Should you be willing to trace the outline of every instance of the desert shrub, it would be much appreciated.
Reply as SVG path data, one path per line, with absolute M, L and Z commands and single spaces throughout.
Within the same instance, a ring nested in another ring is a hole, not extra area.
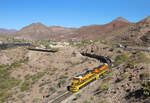
M 57 52 L 61 49 L 57 48 L 51 48 L 51 50 L 53 50 Z
M 8 68 L 0 68 L 0 79 L 2 79 L 7 78 L 10 74 L 10 72 Z
M 29 61 L 29 57 L 25 57 L 23 61 L 25 63 L 27 63 Z
M 19 85 L 21 81 L 20 79 L 15 79 L 17 78 L 11 77 L 10 73 L 11 75 L 10 69 L 8 65 L 0 65 L 0 103 L 3 103 L 6 99 L 10 97 L 12 93 L 8 91 L 15 87 Z
M 150 79 L 150 73 L 149 72 L 145 72 L 140 74 L 140 78 L 141 80 L 145 80 Z
M 147 83 L 146 81 L 144 84 L 143 83 L 141 89 L 143 90 L 143 94 L 147 97 L 148 96 L 150 96 L 150 79 Z
M 122 73 L 121 76 L 121 80 L 123 80 L 129 76 L 128 72 L 124 72 L 126 73 Z
M 17 97 L 21 99 L 23 99 L 25 96 L 25 94 L 19 94 Z
M 50 79 L 49 81 L 42 82 L 39 86 L 40 87 L 42 87 L 43 86 L 51 83 Z
M 33 75 L 28 74 L 24 76 L 25 80 L 29 80 L 32 76 Z
M 0 79 L 0 89 L 7 89 L 8 90 L 18 85 L 21 81 L 21 80 L 13 78 L 14 77 L 9 77 L 6 79 Z
M 102 84 L 101 84 L 99 88 L 100 88 L 101 92 L 103 92 L 109 89 L 110 85 L 111 84 L 107 81 L 105 82 Z
M 114 51 L 115 47 L 115 45 L 111 45 L 111 47 L 109 51 Z
M 8 98 L 12 96 L 12 93 L 5 90 L 0 90 L 0 103 L 4 103 Z
M 135 61 L 130 61 L 126 64 L 126 68 L 134 68 L 135 64 L 136 64 Z
M 48 74 L 51 72 L 51 68 L 48 68 L 43 71 Z
M 36 82 L 41 78 L 44 76 L 45 72 L 39 72 L 33 75 L 28 74 L 24 76 L 25 80 L 26 81 L 22 84 L 21 88 L 25 88 L 27 90 L 29 89 L 27 89 L 26 88 L 29 88 L 27 87 L 31 85 L 32 85 Z M 40 87 L 44 85 L 49 83 L 50 82 L 45 82 L 43 83 L 42 83 L 39 85 Z M 24 89 L 21 89 L 23 92 L 24 90 Z
M 137 63 L 149 63 L 150 62 L 150 58 L 148 58 L 145 54 L 140 52 L 141 53 L 133 54 L 130 58 L 136 62 Z
M 32 82 L 30 81 L 24 81 L 21 86 L 20 89 L 21 91 L 25 91 L 30 89 L 32 84 Z
M 44 87 L 42 87 L 39 89 L 39 93 L 42 93 L 44 89 Z
M 15 62 L 12 64 L 11 65 L 12 68 L 16 68 L 21 66 L 21 63 L 19 62 Z
M 24 63 L 26 63 L 30 60 L 29 59 L 27 56 L 26 58 L 18 60 L 19 61 L 16 61 L 9 66 L 9 68 L 13 68 L 11 69 L 16 68 L 17 68 L 21 66 L 23 62 Z
M 70 45 L 80 47 L 92 44 L 93 42 L 90 40 L 84 40 L 80 42 L 70 42 Z
M 46 49 L 51 49 L 51 46 L 48 44 L 45 45 Z
M 68 76 L 62 75 L 60 75 L 59 79 L 64 79 L 68 78 Z
M 55 93 L 57 91 L 55 87 L 51 87 L 50 89 L 49 87 L 49 92 Z
M 60 80 L 57 85 L 59 88 L 60 88 L 65 85 L 66 81 L 64 80 Z
M 114 65 L 117 66 L 126 61 L 127 59 L 128 61 L 129 56 L 127 54 L 123 53 L 122 54 L 117 56 L 115 59 Z
M 74 52 L 72 52 L 72 57 L 76 57 L 76 53 Z
M 94 100 L 94 96 L 91 96 L 90 99 L 92 102 Z
M 28 62 L 29 58 L 27 56 L 26 58 L 18 60 L 19 61 L 16 61 L 10 65 L 10 68 L 16 68 L 21 66 L 23 62 L 24 63 Z
M 32 78 L 33 83 L 34 83 L 38 80 L 44 76 L 44 72 L 39 72 L 37 73 L 33 75 L 32 75 L 31 79 Z
M 100 76 L 102 79 L 103 79 L 109 76 L 109 72 L 106 72 Z
M 86 100 L 82 103 L 90 103 L 90 101 Z
M 32 103 L 38 103 L 42 100 L 39 98 L 34 98 L 32 101 Z
M 80 98 L 81 96 L 82 95 L 78 93 L 76 96 L 76 98 Z
M 71 66 L 75 66 L 80 64 L 82 62 L 78 61 L 74 61 L 70 63 L 73 65 Z

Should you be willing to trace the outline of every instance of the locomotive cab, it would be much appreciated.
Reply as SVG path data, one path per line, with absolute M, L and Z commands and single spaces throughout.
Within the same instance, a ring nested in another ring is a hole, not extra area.
M 69 86 L 69 90 L 73 92 L 76 92 L 80 89 L 76 86 L 78 86 L 80 82 L 82 77 L 80 76 L 78 77 L 73 77 L 72 79 L 72 83 L 70 87 Z

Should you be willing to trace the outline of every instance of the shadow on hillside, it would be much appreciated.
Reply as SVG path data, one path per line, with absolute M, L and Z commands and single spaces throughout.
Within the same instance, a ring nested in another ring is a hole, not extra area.
M 140 89 L 133 92 L 131 92 L 124 98 L 127 100 L 140 101 L 144 101 L 141 103 L 150 103 L 149 98 L 150 100 L 149 96 L 146 96 L 143 94 L 143 90 Z M 147 100 L 148 100 L 148 101 L 147 102 Z
M 143 98 L 143 91 L 140 89 L 133 92 L 131 92 L 124 98 L 126 99 L 136 98 L 135 99 Z

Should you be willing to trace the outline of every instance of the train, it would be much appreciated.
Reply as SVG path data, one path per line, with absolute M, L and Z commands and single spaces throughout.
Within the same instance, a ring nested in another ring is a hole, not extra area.
M 90 83 L 96 80 L 102 76 L 105 72 L 108 72 L 111 67 L 111 60 L 107 58 L 105 58 L 106 63 L 102 63 L 104 64 L 98 66 L 98 67 L 92 69 L 94 70 L 89 70 L 82 74 L 77 75 L 72 78 L 72 82 L 70 86 L 68 86 L 68 90 L 72 92 L 78 92 L 79 90 L 80 89 L 84 87 Z

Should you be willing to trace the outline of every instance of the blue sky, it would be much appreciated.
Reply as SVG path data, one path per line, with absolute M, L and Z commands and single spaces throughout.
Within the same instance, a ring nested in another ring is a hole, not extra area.
M 132 22 L 136 22 L 150 15 L 150 0 L 0 0 L 0 28 L 5 28 L 9 29 L 13 28 L 18 30 L 25 26 L 30 24 L 34 22 L 40 22 L 48 26 L 55 25 L 57 25 L 67 27 L 78 27 L 86 25 L 97 24 L 104 24 L 109 22 L 118 17 L 123 17 Z

